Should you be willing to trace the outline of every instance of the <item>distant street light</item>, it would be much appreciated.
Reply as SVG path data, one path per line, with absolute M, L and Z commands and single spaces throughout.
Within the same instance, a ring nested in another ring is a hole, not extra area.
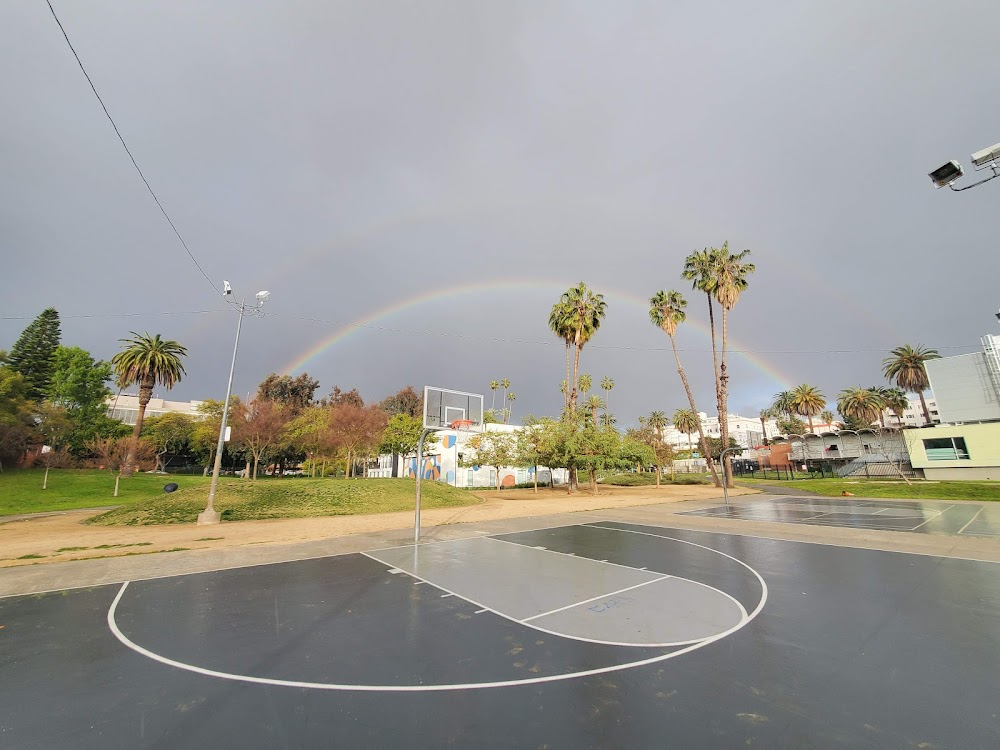
M 1000 142 L 990 147 L 981 150 L 971 155 L 971 160 L 975 170 L 991 169 L 992 175 L 969 185 L 959 188 L 954 187 L 954 183 L 964 174 L 964 169 L 959 162 L 952 160 L 929 173 L 930 178 L 937 188 L 947 187 L 954 191 L 958 192 L 975 187 L 1000 176 Z
M 232 384 L 243 315 L 249 314 L 259 318 L 263 317 L 262 306 L 270 295 L 269 291 L 261 291 L 256 294 L 256 303 L 252 306 L 247 306 L 244 298 L 238 304 L 227 299 L 232 293 L 232 289 L 228 281 L 224 281 L 223 297 L 237 309 L 239 314 L 238 323 L 221 424 L 208 500 L 205 510 L 198 515 L 198 524 L 203 525 L 220 523 L 221 514 L 214 509 L 214 502 L 221 466 L 221 459 L 225 444 L 227 421 Z

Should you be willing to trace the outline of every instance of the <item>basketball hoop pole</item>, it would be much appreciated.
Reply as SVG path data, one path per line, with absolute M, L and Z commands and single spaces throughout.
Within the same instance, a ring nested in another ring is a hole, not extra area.
M 418 444 L 416 462 L 416 496 L 415 511 L 414 534 L 414 544 L 419 543 L 420 533 L 421 488 L 422 470 L 422 459 L 424 443 L 427 436 L 431 434 L 434 430 L 425 428 L 422 432 Z

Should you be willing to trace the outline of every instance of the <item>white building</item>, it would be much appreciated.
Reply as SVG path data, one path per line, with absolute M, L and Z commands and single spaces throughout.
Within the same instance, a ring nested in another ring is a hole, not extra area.
M 161 416 L 169 413 L 181 413 L 198 419 L 202 416 L 198 409 L 204 402 L 199 400 L 183 402 L 177 401 L 169 401 L 159 398 L 151 398 L 147 405 L 144 417 L 148 418 Z M 130 425 L 134 425 L 138 419 L 139 401 L 138 395 L 129 395 L 123 393 L 116 397 L 109 397 L 105 402 L 108 408 L 107 414 L 110 418 L 118 420 Z
M 1000 420 L 1000 336 L 986 335 L 981 338 L 982 351 L 930 360 L 925 363 L 925 368 L 939 408 L 940 423 L 955 423 Z
M 918 427 L 925 424 L 923 410 L 919 398 L 910 399 L 901 419 L 893 412 L 887 409 L 883 414 L 883 418 L 887 427 Z M 933 396 L 929 397 L 925 396 L 929 417 L 932 424 L 937 424 L 941 422 L 937 402 Z
M 767 419 L 762 426 L 761 419 L 754 417 L 746 417 L 736 414 L 728 414 L 729 435 L 740 445 L 745 448 L 752 448 L 761 446 L 765 437 L 770 438 L 780 433 L 775 419 Z M 699 412 L 699 418 L 706 437 L 721 438 L 721 424 L 718 417 L 710 417 L 706 412 Z M 663 439 L 677 449 L 688 450 L 688 435 L 670 425 L 665 432 Z M 691 435 L 691 443 L 697 451 L 697 432 Z
M 469 466 L 461 465 L 468 460 L 474 460 L 475 451 L 468 443 L 479 432 L 469 431 L 442 430 L 435 433 L 436 442 L 425 450 L 422 463 L 422 479 L 441 481 L 457 487 L 506 487 L 534 482 L 535 467 L 501 467 L 499 477 L 494 467 L 473 465 Z M 406 456 L 383 454 L 378 457 L 376 464 L 367 470 L 367 477 L 414 477 L 416 470 L 416 457 L 414 452 Z M 569 473 L 564 469 L 550 469 L 546 467 L 538 467 L 538 484 L 565 484 Z M 485 431 L 515 433 L 525 428 L 520 426 L 491 423 L 484 426 Z

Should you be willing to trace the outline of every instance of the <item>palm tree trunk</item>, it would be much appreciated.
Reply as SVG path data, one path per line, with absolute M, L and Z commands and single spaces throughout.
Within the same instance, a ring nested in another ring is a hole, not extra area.
M 766 424 L 765 420 L 762 416 L 760 419 L 762 427 L 762 444 L 766 443 L 767 438 L 766 431 Z
M 491 411 L 495 411 L 495 400 L 496 390 L 494 387 L 492 390 L 492 394 Z
M 722 354 L 720 368 L 720 411 L 719 415 L 722 446 L 723 450 L 729 447 L 728 404 L 727 344 L 728 332 L 728 311 L 723 305 L 722 314 Z M 723 468 L 725 480 L 728 488 L 734 488 L 731 460 L 731 454 L 723 454 Z
M 710 322 L 710 331 L 713 355 L 713 372 L 717 405 L 717 409 L 721 410 L 720 383 L 720 374 L 714 323 L 714 309 L 712 301 L 712 297 L 710 293 L 706 293 L 708 301 L 709 316 Z
M 687 433 L 689 445 L 689 458 L 693 458 L 693 447 L 691 439 L 691 433 Z
M 139 439 L 144 419 L 144 414 L 149 401 L 151 399 L 153 387 L 156 382 L 149 378 L 144 380 L 140 385 L 139 402 L 137 418 L 130 441 L 124 465 L 121 474 L 126 477 L 131 476 L 134 470 L 135 457 Z
M 809 428 L 810 434 L 814 432 L 813 422 L 813 418 L 812 414 L 807 414 L 808 424 L 809 424 Z
M 924 395 L 923 389 L 918 391 L 918 393 L 924 417 L 925 424 L 929 424 L 931 420 L 930 419 L 928 409 Z
M 713 481 L 716 487 L 721 487 L 720 480 L 708 448 L 707 442 L 704 437 L 703 430 L 693 396 L 686 375 L 682 366 L 676 346 L 675 338 L 671 334 L 670 339 L 679 374 L 687 396 L 690 407 L 698 422 L 699 443 L 706 460 L 707 465 L 712 475 Z
M 570 405 L 571 410 L 575 411 L 578 398 L 578 387 L 579 361 L 582 348 L 579 343 L 579 330 L 576 337 L 576 345 L 573 368 L 573 375 Z
M 566 357 L 566 388 L 564 394 L 565 405 L 568 409 L 570 401 L 570 389 L 569 389 L 571 370 L 571 363 L 570 352 L 571 342 L 567 337 L 566 342 L 565 359 Z
M 661 467 L 657 463 L 656 470 L 656 487 L 659 488 L 660 486 L 660 481 Z

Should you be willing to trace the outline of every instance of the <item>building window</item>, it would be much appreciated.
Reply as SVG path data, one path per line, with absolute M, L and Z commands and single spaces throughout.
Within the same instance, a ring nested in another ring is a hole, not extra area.
M 970 456 L 967 450 L 965 441 L 963 437 L 950 437 L 946 438 L 923 439 L 923 443 L 926 455 L 929 460 L 970 460 Z

